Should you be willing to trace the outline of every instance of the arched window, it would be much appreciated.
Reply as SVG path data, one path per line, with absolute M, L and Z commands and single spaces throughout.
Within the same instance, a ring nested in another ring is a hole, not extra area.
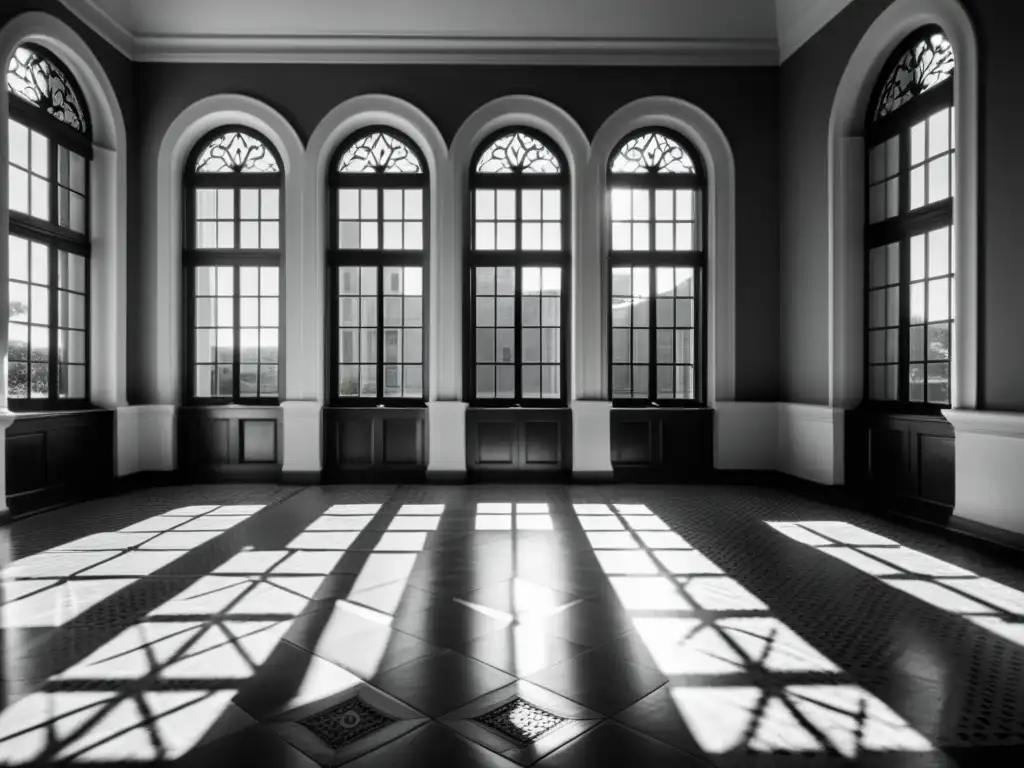
M 282 162 L 270 143 L 249 128 L 230 126 L 217 129 L 199 142 L 186 162 L 184 256 L 188 363 L 186 389 L 191 402 L 275 404 L 279 394 L 279 281 L 283 211 L 281 198 Z
M 90 120 L 79 87 L 65 67 L 47 51 L 31 44 L 18 47 L 8 64 L 7 83 L 10 111 L 9 134 L 9 302 L 8 398 L 12 409 L 34 410 L 81 407 L 89 402 L 89 166 L 92 156 Z
M 566 402 L 567 372 L 562 360 L 568 359 L 568 309 L 569 235 L 568 230 L 569 176 L 564 158 L 546 137 L 524 128 L 506 129 L 484 141 L 474 156 L 470 171 L 471 229 L 468 235 L 468 318 L 470 329 L 465 346 L 467 383 L 470 402 L 492 405 L 558 405 Z
M 950 404 L 954 275 L 953 199 L 954 169 L 953 49 L 937 26 L 917 30 L 898 47 L 882 70 L 867 115 L 866 139 L 868 147 L 866 249 L 866 388 L 868 399 L 902 411 L 933 412 Z
M 392 128 L 374 127 L 357 132 L 339 147 L 331 167 L 331 243 L 328 258 L 331 329 L 334 337 L 330 343 L 330 388 L 332 401 L 337 404 L 408 404 L 424 401 L 424 272 L 427 250 L 428 172 L 423 157 L 412 141 Z
M 611 273 L 611 377 L 613 402 L 620 405 L 666 404 L 683 405 L 704 402 L 706 246 L 705 192 L 707 179 L 699 156 L 682 137 L 661 129 L 644 129 L 627 136 L 612 154 L 608 169 L 608 242 Z

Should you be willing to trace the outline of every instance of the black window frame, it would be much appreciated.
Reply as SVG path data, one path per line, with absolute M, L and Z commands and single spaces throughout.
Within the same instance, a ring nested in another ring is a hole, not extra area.
M 471 158 L 466 186 L 464 241 L 463 372 L 464 398 L 470 407 L 503 408 L 525 407 L 536 408 L 563 408 L 568 406 L 571 370 L 572 238 L 573 223 L 571 209 L 571 170 L 564 154 L 555 140 L 541 131 L 522 125 L 510 125 L 494 131 L 480 141 Z M 476 385 L 476 267 L 514 267 L 516 274 L 514 302 L 515 395 L 511 398 L 477 397 Z M 525 267 L 561 267 L 559 327 L 559 398 L 526 398 L 522 396 L 522 297 L 522 272 Z M 475 250 L 477 189 L 516 190 L 515 250 Z M 518 169 L 507 173 L 480 172 L 476 169 L 482 156 L 499 139 L 518 132 L 541 143 L 559 161 L 558 173 L 525 173 Z M 522 190 L 558 189 L 560 196 L 560 231 L 561 247 L 557 250 L 521 250 L 522 217 Z
M 605 186 L 602 204 L 602 237 L 606 259 L 605 269 L 607 309 L 605 316 L 607 365 L 606 370 L 609 398 L 614 408 L 644 408 L 648 407 L 699 408 L 706 407 L 708 379 L 707 363 L 708 355 L 707 315 L 708 299 L 708 177 L 703 157 L 692 143 L 675 130 L 652 124 L 631 131 L 616 144 L 608 158 L 605 169 Z M 690 267 L 694 269 L 693 297 L 694 304 L 693 399 L 657 397 L 657 378 L 656 271 L 658 267 Z M 612 271 L 616 267 L 647 267 L 650 271 L 649 347 L 648 352 L 648 397 L 617 398 L 614 391 L 612 338 L 613 334 Z M 612 165 L 623 147 L 632 140 L 650 133 L 661 134 L 678 143 L 688 155 L 694 169 L 693 174 L 673 173 L 613 173 Z M 655 193 L 657 189 L 694 190 L 694 241 L 700 247 L 692 250 L 656 250 L 655 245 Z M 649 250 L 613 250 L 611 201 L 612 191 L 617 188 L 645 189 L 649 191 Z
M 225 124 L 209 131 L 198 140 L 187 157 L 183 174 L 181 231 L 183 279 L 183 306 L 184 388 L 186 404 L 194 406 L 221 406 L 234 404 L 248 406 L 276 406 L 282 401 L 284 348 L 283 340 L 284 296 L 283 258 L 285 246 L 285 224 L 287 215 L 284 182 L 284 163 L 274 144 L 262 133 L 250 127 L 237 124 Z M 240 267 L 278 267 L 278 393 L 276 397 L 244 397 L 240 395 Z M 230 397 L 200 397 L 195 394 L 196 345 L 195 340 L 195 267 L 233 267 L 233 391 Z M 196 247 L 196 191 L 200 188 L 232 189 L 234 193 L 234 243 L 240 243 L 240 190 L 276 188 L 279 194 L 279 240 L 277 249 L 200 249 Z M 195 169 L 200 155 L 216 138 L 235 131 L 245 134 L 260 141 L 275 158 L 279 170 L 275 172 L 200 172 Z
M 327 280 L 327 377 L 328 404 L 337 407 L 424 407 L 427 401 L 429 385 L 429 336 L 430 210 L 430 170 L 422 150 L 406 133 L 391 126 L 376 124 L 356 130 L 341 142 L 331 157 L 327 177 L 328 201 L 326 241 L 328 245 L 326 258 Z M 420 267 L 422 276 L 421 327 L 421 357 L 422 393 L 420 397 L 384 397 L 384 286 L 383 275 L 385 267 Z M 339 395 L 340 335 L 338 267 L 353 267 L 375 267 L 377 275 L 377 347 L 375 364 L 377 372 L 377 397 Z M 376 172 L 349 173 L 338 170 L 342 158 L 358 141 L 376 133 L 386 134 L 401 142 L 415 155 L 420 167 L 420 173 L 396 173 Z M 339 241 L 338 191 L 342 189 L 375 189 L 377 193 L 377 232 L 379 248 L 341 249 Z M 384 249 L 384 193 L 386 189 L 419 189 L 422 193 L 422 249 Z
M 956 193 L 955 182 L 951 176 L 950 197 L 910 210 L 911 128 L 945 108 L 955 108 L 953 75 L 911 98 L 884 116 L 875 118 L 877 108 L 889 75 L 908 51 L 924 40 L 936 34 L 949 38 L 938 25 L 927 25 L 916 29 L 901 41 L 886 60 L 873 87 L 865 119 L 863 286 L 863 407 L 877 413 L 924 416 L 940 416 L 942 410 L 952 407 L 954 364 L 955 292 L 950 287 L 949 352 L 949 403 L 928 402 L 927 365 L 924 386 L 925 402 L 911 401 L 909 392 L 910 350 L 910 244 L 913 237 L 946 227 L 953 233 L 953 210 Z M 899 285 L 897 396 L 895 400 L 876 400 L 871 398 L 871 362 L 870 339 L 872 329 L 869 310 L 871 288 L 869 255 L 872 249 L 895 243 L 899 245 Z M 899 139 L 898 172 L 899 186 L 898 215 L 872 224 L 870 220 L 871 150 L 898 135 Z M 949 273 L 955 282 L 956 268 L 953 258 L 956 235 L 951 243 Z M 951 174 L 955 168 L 957 147 L 951 154 Z M 955 114 L 950 126 L 951 135 L 955 136 Z M 927 347 L 927 318 L 924 327 Z
M 43 104 L 35 104 L 15 93 L 8 86 L 9 119 L 48 138 L 49 198 L 49 220 L 12 210 L 8 201 L 9 230 L 7 238 L 16 237 L 47 246 L 48 253 L 48 325 L 49 331 L 48 394 L 46 398 L 31 398 L 31 367 L 29 367 L 28 398 L 11 398 L 8 378 L 8 408 L 14 412 L 70 411 L 94 409 L 91 398 L 92 336 L 91 309 L 92 272 L 91 219 L 93 204 L 91 162 L 94 157 L 90 116 L 84 93 L 70 70 L 51 52 L 39 45 L 23 43 L 17 47 L 28 49 L 59 71 L 76 97 L 84 119 L 83 131 L 78 130 L 50 115 Z M 85 341 L 84 350 L 85 396 L 81 398 L 59 398 L 59 283 L 58 252 L 72 253 L 85 259 L 84 327 Z M 60 146 L 84 157 L 85 190 L 84 197 L 84 232 L 80 233 L 56 223 L 59 213 L 58 153 Z

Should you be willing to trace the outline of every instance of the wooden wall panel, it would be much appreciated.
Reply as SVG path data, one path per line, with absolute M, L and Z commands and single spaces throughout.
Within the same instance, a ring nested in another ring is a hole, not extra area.
M 570 473 L 572 465 L 572 412 L 567 408 L 468 408 L 466 424 L 466 457 L 468 471 L 478 479 L 493 477 L 505 478 L 517 474 L 531 477 L 542 476 L 559 477 Z
M 114 475 L 114 415 L 112 411 L 98 409 L 78 412 L 19 415 L 6 432 L 7 504 L 13 515 L 24 513 L 107 494 L 112 490 Z
M 953 427 L 942 416 L 926 416 L 871 413 L 863 409 L 847 412 L 846 424 L 848 452 L 846 458 L 847 484 L 864 495 L 872 504 L 881 509 L 892 508 L 940 522 L 948 521 L 955 504 L 955 439 Z
M 281 411 L 277 406 L 221 406 L 181 407 L 178 412 L 178 467 L 184 479 L 198 481 L 247 480 L 276 481 L 280 478 L 281 446 Z
M 349 482 L 382 482 L 423 480 L 426 469 L 426 408 L 359 408 L 325 407 L 323 411 L 324 458 L 323 481 L 336 483 Z
M 616 480 L 675 482 L 704 479 L 713 466 L 713 410 L 705 408 L 681 409 L 659 408 L 618 408 L 611 411 L 611 457 Z

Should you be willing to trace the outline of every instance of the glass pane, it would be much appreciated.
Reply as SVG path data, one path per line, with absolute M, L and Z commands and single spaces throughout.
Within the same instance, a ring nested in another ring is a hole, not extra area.
M 912 126 L 910 134 L 911 141 L 910 154 L 910 160 L 912 165 L 917 165 L 923 162 L 926 158 L 926 122 L 922 121 Z
M 950 228 L 944 227 L 928 233 L 928 273 L 930 277 L 942 276 L 949 273 L 950 268 L 949 257 L 949 242 Z
M 948 323 L 933 324 L 928 326 L 928 360 L 949 360 L 950 333 L 950 327 Z
M 939 111 L 928 119 L 928 156 L 934 156 L 948 151 L 950 147 L 950 110 L 946 108 Z
M 910 341 L 909 360 L 915 362 L 923 360 L 925 356 L 924 326 L 914 326 L 910 328 Z
M 540 338 L 540 329 L 524 329 L 521 334 L 522 344 L 522 361 L 525 363 L 539 363 L 541 359 Z
M 928 202 L 932 203 L 949 197 L 950 192 L 949 162 L 951 158 L 947 155 L 931 160 L 928 164 Z
M 928 402 L 940 404 L 948 404 L 950 396 L 949 387 L 949 363 L 939 363 L 933 364 L 929 363 L 927 367 L 927 375 L 928 379 L 927 390 Z
M 525 398 L 539 398 L 541 389 L 541 366 L 537 365 L 524 365 L 521 372 L 522 380 L 522 396 Z
M 915 235 L 910 240 L 910 280 L 919 280 L 925 278 L 926 246 L 926 235 Z
M 911 170 L 911 186 L 910 207 L 912 210 L 920 207 L 925 204 L 925 168 L 922 166 Z
M 494 397 L 495 393 L 495 370 L 494 366 L 488 365 L 476 365 L 476 386 L 477 397 L 484 398 Z
M 925 322 L 925 292 L 923 283 L 915 283 L 910 286 L 910 320 L 911 324 L 920 324 Z
M 925 368 L 924 364 L 911 364 L 909 368 L 909 397 L 911 402 L 923 402 L 924 398 Z
M 515 367 L 508 365 L 497 366 L 496 396 L 503 398 L 510 398 L 515 396 Z
M 358 366 L 352 365 L 341 365 L 339 368 L 339 387 L 338 392 L 339 396 L 358 396 L 358 378 L 359 370 Z

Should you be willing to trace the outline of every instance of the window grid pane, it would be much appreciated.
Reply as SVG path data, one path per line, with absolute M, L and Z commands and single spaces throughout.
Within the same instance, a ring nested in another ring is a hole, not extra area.
M 650 397 L 649 384 L 651 313 L 650 308 L 652 268 L 644 266 L 631 267 L 613 267 L 612 275 L 612 359 L 613 399 L 645 399 Z
M 239 349 L 239 395 L 240 399 L 257 398 L 277 398 L 279 375 L 279 280 L 278 267 L 243 266 L 238 268 L 239 290 L 239 318 L 238 327 Z
M 194 268 L 195 305 L 194 312 L 195 352 L 195 398 L 230 398 L 234 395 L 235 331 L 235 266 L 199 266 Z
M 423 357 L 422 310 L 422 267 L 384 267 L 382 287 L 383 315 L 383 398 L 422 398 L 423 392 L 422 361 Z
M 869 250 L 868 298 L 869 398 L 876 400 L 896 400 L 898 396 L 900 301 L 900 242 L 895 242 Z
M 900 169 L 900 136 L 897 135 L 871 148 L 868 161 L 869 169 L 869 198 L 868 207 L 869 223 L 877 223 L 899 215 Z
M 338 247 L 342 249 L 361 250 L 375 250 L 380 248 L 379 228 L 380 216 L 380 190 L 367 188 L 351 189 L 346 188 L 337 190 L 338 200 Z
M 562 271 L 561 267 L 542 267 L 530 266 L 522 268 L 522 289 L 520 293 L 521 329 L 521 389 L 523 399 L 558 399 L 560 395 L 561 333 L 561 291 Z
M 657 399 L 671 399 L 690 400 L 695 398 L 693 389 L 695 357 L 694 343 L 695 323 L 694 269 L 687 267 L 658 267 L 656 273 L 656 296 L 655 300 L 657 382 L 656 395 Z
M 911 238 L 911 298 L 908 382 L 910 402 L 946 405 L 950 404 L 950 367 L 953 318 L 952 314 L 954 282 L 952 271 L 952 227 L 943 227 Z
M 55 289 L 50 280 L 52 249 L 43 243 L 9 234 L 9 316 L 8 393 L 11 400 L 36 400 L 50 398 L 50 375 L 54 357 L 51 342 L 50 305 Z M 84 378 L 78 391 L 84 399 Z M 84 307 L 81 319 L 84 324 Z M 83 364 L 85 355 L 81 348 Z
M 927 118 L 913 125 L 910 129 L 910 211 L 921 207 L 949 198 L 954 187 L 954 164 L 953 111 L 951 106 L 934 113 Z
M 516 316 L 517 268 L 512 266 L 476 267 L 474 284 L 475 364 L 476 398 L 513 399 L 516 395 Z

